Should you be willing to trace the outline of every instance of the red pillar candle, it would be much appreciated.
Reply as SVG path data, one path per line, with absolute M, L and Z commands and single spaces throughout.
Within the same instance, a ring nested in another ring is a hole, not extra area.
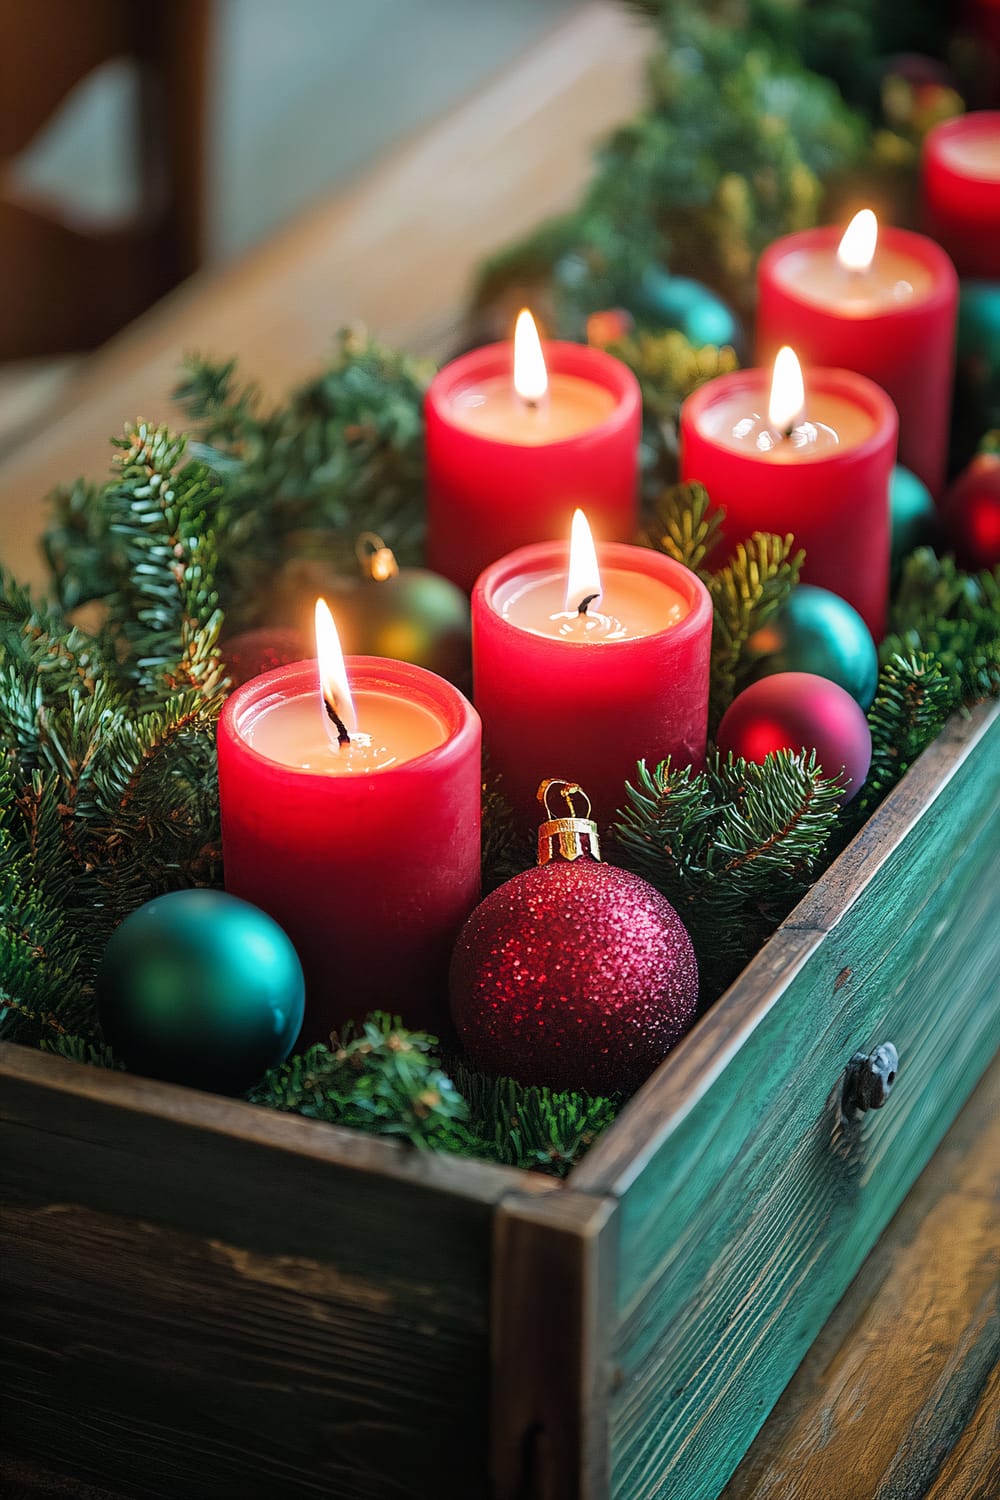
M 360 732 L 353 728 L 349 710 L 339 714 L 349 738 L 341 745 L 329 733 L 315 660 L 273 670 L 237 689 L 226 703 L 217 732 L 225 888 L 272 914 L 294 942 L 305 970 L 307 999 L 303 1041 L 321 1040 L 345 1021 L 377 1008 L 400 1012 L 409 1023 L 437 1030 L 445 1023 L 447 970 L 454 938 L 478 899 L 480 862 L 481 732 L 477 713 L 451 684 L 420 667 L 379 658 L 353 657 L 346 661 Z
M 889 580 L 890 534 L 889 482 L 896 455 L 897 420 L 894 406 L 883 390 L 865 377 L 843 370 L 810 369 L 792 392 L 778 390 L 769 370 L 751 369 L 717 377 L 689 396 L 680 410 L 681 478 L 704 483 L 713 502 L 724 511 L 723 536 L 730 549 L 756 531 L 791 534 L 806 552 L 803 580 L 838 593 L 859 611 L 877 641 L 884 633 Z
M 537 823 L 536 789 L 543 779 L 558 775 L 586 787 L 599 822 L 608 822 L 624 799 L 624 787 L 640 758 L 657 763 L 669 755 L 678 766 L 701 762 L 705 751 L 712 610 L 708 592 L 694 573 L 654 550 L 610 542 L 579 554 L 579 525 L 575 522 L 573 577 L 567 543 L 551 541 L 520 548 L 489 567 L 478 580 L 472 595 L 474 690 L 491 767 L 502 776 L 502 789 L 526 824 Z
M 629 541 L 636 535 L 641 399 L 636 378 L 626 366 L 602 350 L 566 342 L 546 343 L 543 354 L 529 316 L 521 314 L 515 341 L 517 369 L 510 344 L 490 345 L 468 353 L 443 368 L 432 382 L 426 397 L 426 441 L 428 493 L 428 565 L 468 591 L 484 567 L 515 547 L 566 533 L 575 506 L 585 506 L 599 539 Z
M 865 209 L 843 233 L 832 225 L 781 238 L 764 252 L 758 267 L 759 303 L 756 352 L 758 365 L 770 365 L 780 345 L 792 344 L 805 364 L 854 370 L 881 385 L 893 399 L 899 415 L 899 461 L 913 471 L 935 495 L 942 492 L 946 473 L 958 295 L 957 275 L 947 256 L 933 240 L 901 229 L 878 229 L 874 214 Z
M 946 121 L 932 129 L 923 142 L 922 179 L 925 222 L 929 233 L 949 252 L 961 276 L 1000 280 L 1000 111 L 978 111 Z

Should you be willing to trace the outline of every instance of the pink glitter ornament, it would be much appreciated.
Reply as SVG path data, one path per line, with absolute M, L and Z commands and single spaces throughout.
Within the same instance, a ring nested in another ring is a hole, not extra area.
M 698 993 L 697 963 L 690 939 L 673 906 L 648 883 L 635 875 L 600 862 L 597 824 L 573 813 L 573 798 L 583 795 L 577 785 L 551 779 L 538 790 L 550 819 L 539 828 L 539 866 L 513 878 L 488 896 L 466 922 L 452 958 L 449 1000 L 455 1024 L 472 1065 L 489 1073 L 510 1076 L 523 1083 L 602 1094 L 634 1091 L 696 1020 Z M 545 799 L 558 788 L 572 815 L 555 818 Z

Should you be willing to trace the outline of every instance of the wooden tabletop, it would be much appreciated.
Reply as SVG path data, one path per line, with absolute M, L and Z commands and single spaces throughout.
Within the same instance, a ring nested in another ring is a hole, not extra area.
M 178 417 L 169 397 L 184 352 L 239 357 L 244 374 L 257 380 L 266 396 L 276 399 L 320 366 L 338 327 L 360 320 L 388 342 L 418 353 L 443 353 L 459 325 L 475 269 L 487 255 L 576 203 L 591 169 L 593 145 L 636 110 L 651 33 L 619 4 L 587 4 L 454 111 L 394 152 L 348 191 L 325 202 L 234 264 L 196 276 L 89 359 L 40 427 L 0 464 L 0 556 L 21 580 L 38 584 L 45 577 L 37 545 L 47 492 L 81 474 L 99 478 L 109 465 L 108 438 L 138 414 L 156 422 Z
M 1000 1495 L 1000 1057 L 993 1064 L 823 1330 L 720 1500 L 997 1500 Z
M 184 350 L 239 356 L 244 369 L 274 399 L 317 367 L 339 325 L 361 319 L 388 340 L 419 352 L 442 352 L 458 325 L 473 269 L 486 254 L 576 201 L 588 173 L 592 143 L 635 109 L 649 36 L 619 5 L 589 4 L 457 110 L 400 149 L 349 191 L 307 215 L 240 262 L 197 277 L 92 358 L 34 435 L 0 464 L 0 553 L 20 577 L 37 582 L 43 577 L 37 546 L 45 495 L 56 483 L 107 469 L 107 437 L 137 413 L 160 421 L 176 417 L 168 397 Z M 1000 1061 L 984 1080 L 841 1304 L 724 1494 L 729 1500 L 995 1500 L 1000 1494 L 1000 1318 L 997 1302 L 997 1165 L 1000 1160 Z M 97 1495 L 56 1475 L 7 1473 L 10 1495 Z

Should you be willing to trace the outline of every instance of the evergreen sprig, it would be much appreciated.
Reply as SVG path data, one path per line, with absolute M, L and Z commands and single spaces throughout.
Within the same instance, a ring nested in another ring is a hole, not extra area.
M 608 345 L 608 351 L 628 365 L 637 377 L 642 398 L 642 485 L 644 500 L 654 503 L 665 488 L 677 481 L 679 464 L 678 419 L 681 406 L 688 395 L 709 380 L 738 368 L 738 360 L 732 347 L 696 346 L 680 330 L 672 329 L 654 331 L 640 328 L 631 335 Z
M 317 1044 L 267 1073 L 259 1085 L 247 1095 L 252 1102 L 373 1133 L 401 1138 L 420 1148 L 463 1150 L 468 1146 L 468 1107 L 436 1058 L 437 1039 L 424 1033 L 405 1030 L 399 1017 L 374 1012 L 358 1027 L 348 1025 L 329 1045 Z
M 214 588 L 215 530 L 222 512 L 218 486 L 209 470 L 186 456 L 184 441 L 140 422 L 118 442 L 119 459 L 113 481 L 89 497 L 100 516 L 88 535 L 104 537 L 109 550 L 99 569 L 107 591 L 104 618 L 92 634 L 69 622 L 59 606 L 39 601 L 0 571 L 0 740 L 5 752 L 0 781 L 0 838 L 4 875 L 0 890 L 0 960 L 3 976 L 0 1035 L 37 1040 L 81 1034 L 81 1046 L 95 1038 L 93 978 L 108 937 L 122 918 L 144 901 L 168 889 L 218 881 L 220 863 L 213 732 L 225 685 L 216 647 L 221 618 Z M 68 552 L 59 578 L 63 598 L 84 599 L 96 573 L 78 577 Z M 85 548 L 80 555 L 89 568 L 95 559 Z
M 502 1164 L 564 1176 L 604 1129 L 612 1123 L 622 1101 L 570 1091 L 555 1091 L 545 1088 L 522 1085 L 509 1078 L 492 1078 L 459 1064 L 455 1076 L 456 1085 L 467 1102 L 469 1111 L 469 1152 Z
M 215 469 L 224 485 L 229 508 L 228 543 L 219 576 L 220 593 L 231 631 L 260 623 L 269 581 L 285 561 L 300 555 L 316 554 L 353 575 L 356 567 L 354 549 L 360 531 L 377 531 L 405 563 L 418 559 L 423 537 L 423 398 L 434 366 L 385 347 L 357 329 L 341 331 L 328 366 L 284 401 L 268 408 L 255 386 L 239 381 L 234 361 L 219 363 L 192 355 L 175 395 L 195 428 L 195 451 Z
M 453 1082 L 439 1059 L 437 1037 L 405 1028 L 398 1017 L 376 1011 L 357 1027 L 349 1025 L 327 1045 L 317 1044 L 269 1072 L 247 1097 L 256 1104 L 406 1141 L 420 1149 L 446 1150 L 562 1177 L 615 1116 L 619 1101 L 520 1085 L 511 1079 L 486 1077 L 459 1063 Z
M 865 785 L 852 807 L 851 826 L 855 826 L 868 816 L 937 734 L 960 700 L 954 680 L 940 660 L 928 652 L 912 652 L 908 655 L 892 654 L 881 668 L 875 698 L 867 715 L 872 737 L 872 761 Z
M 951 556 L 939 557 L 928 547 L 918 549 L 906 560 L 890 612 L 889 631 L 880 648 L 882 663 L 917 653 L 929 653 L 950 684 L 953 700 L 951 706 L 1000 693 L 1000 569 L 972 574 L 961 571 Z
M 750 648 L 751 639 L 777 615 L 797 584 L 805 554 L 794 548 L 794 537 L 754 532 L 748 540 L 737 545 L 729 562 L 706 579 L 714 609 L 709 717 L 712 732 L 733 699 L 746 684 L 759 658 Z
M 672 486 L 660 492 L 651 505 L 644 529 L 643 540 L 649 545 L 664 552 L 707 582 L 712 575 L 704 564 L 721 540 L 722 513 L 717 509 L 711 509 L 708 492 L 702 484 L 686 483 Z
M 211 697 L 225 681 L 217 640 L 223 619 L 215 583 L 219 565 L 216 538 L 226 532 L 227 516 L 222 485 L 206 464 L 187 457 L 187 439 L 140 421 L 115 442 L 117 476 L 107 487 L 102 498 L 118 571 L 117 586 L 108 600 L 110 629 L 119 635 L 124 647 L 120 670 L 141 703 L 157 703 L 164 695 L 193 690 Z
M 673 767 L 668 759 L 652 770 L 641 761 L 614 829 L 617 861 L 644 877 L 667 897 L 683 918 L 699 958 L 703 1006 L 716 998 L 807 889 L 818 872 L 837 816 L 842 786 L 824 778 L 815 757 L 781 751 L 759 764 L 711 753 L 705 771 Z

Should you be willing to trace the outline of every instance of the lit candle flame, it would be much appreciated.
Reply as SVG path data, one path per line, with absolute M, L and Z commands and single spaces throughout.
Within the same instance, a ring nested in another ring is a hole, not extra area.
M 804 386 L 800 364 L 793 350 L 788 346 L 782 346 L 776 355 L 769 399 L 768 418 L 771 428 L 786 435 L 792 431 L 802 417 L 804 405 Z
M 863 209 L 856 214 L 847 227 L 840 242 L 837 255 L 840 266 L 849 272 L 862 273 L 870 269 L 876 248 L 878 233 L 878 222 L 873 210 Z
M 339 746 L 349 743 L 350 734 L 357 731 L 357 720 L 348 682 L 343 653 L 330 609 L 321 597 L 315 605 L 315 624 L 320 686 L 327 731 L 332 741 Z
M 566 612 L 585 614 L 590 605 L 600 602 L 603 591 L 593 538 L 585 514 L 579 508 L 574 511 L 572 522 L 569 563 L 566 594 Z
M 522 400 L 531 405 L 537 405 L 545 396 L 548 389 L 548 376 L 537 328 L 529 310 L 523 308 L 517 318 L 514 337 L 514 387 L 517 394 Z

